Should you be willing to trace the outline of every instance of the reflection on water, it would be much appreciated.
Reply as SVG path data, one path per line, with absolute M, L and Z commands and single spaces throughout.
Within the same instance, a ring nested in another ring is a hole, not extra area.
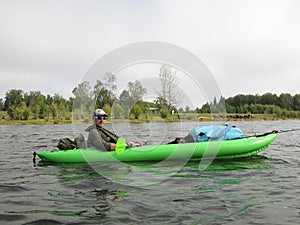
M 50 196 L 57 199 L 78 199 L 75 201 L 80 202 L 80 210 L 70 211 L 61 211 L 51 212 L 57 215 L 82 216 L 90 220 L 96 220 L 110 218 L 116 205 L 122 205 L 127 200 L 132 201 L 132 192 L 137 191 L 135 195 L 143 199 L 154 203 L 155 199 L 150 199 L 152 194 L 157 195 L 156 189 L 166 187 L 165 191 L 168 191 L 163 198 L 171 198 L 173 203 L 177 204 L 181 202 L 194 202 L 200 199 L 205 204 L 201 207 L 203 211 L 212 211 L 222 213 L 222 216 L 206 216 L 197 221 L 200 223 L 215 222 L 232 217 L 243 212 L 252 207 L 273 203 L 269 200 L 263 199 L 262 196 L 253 198 L 246 197 L 237 199 L 233 193 L 238 192 L 240 187 L 247 186 L 250 177 L 258 171 L 265 170 L 273 170 L 272 160 L 264 156 L 258 156 L 244 159 L 232 160 L 217 160 L 207 167 L 205 171 L 199 171 L 199 162 L 188 162 L 183 168 L 178 168 L 176 161 L 159 164 L 144 162 L 136 162 L 129 164 L 122 168 L 118 168 L 119 164 L 98 164 L 97 171 L 101 169 L 101 174 L 95 172 L 94 168 L 87 164 L 81 163 L 48 165 L 50 164 L 39 163 L 37 167 L 47 167 L 51 166 L 57 169 L 56 176 L 60 184 L 75 190 L 71 193 L 49 192 Z M 153 185 L 146 185 L 142 188 L 136 188 L 129 183 L 135 184 L 141 180 L 146 183 L 144 177 L 150 178 L 163 175 L 168 178 L 160 183 L 156 183 Z M 221 200 L 215 198 L 215 194 L 219 195 L 223 191 L 227 193 Z M 97 203 L 91 206 L 90 201 L 92 198 Z M 114 178 L 113 182 L 102 175 Z M 147 198 L 141 193 L 146 193 Z M 237 204 L 241 206 L 236 209 Z M 153 167 L 148 167 L 150 163 Z M 185 196 L 188 192 L 189 197 Z M 183 193 L 185 197 L 181 197 Z M 186 185 L 187 180 L 189 185 Z
M 110 163 L 95 163 L 92 166 L 85 163 L 68 163 L 64 164 L 44 162 L 40 161 L 36 166 L 43 167 L 51 166 L 58 169 L 57 176 L 59 182 L 68 184 L 74 182 L 87 179 L 91 179 L 97 177 L 102 177 L 103 179 L 112 178 L 116 178 L 115 182 L 122 183 L 122 179 L 127 179 L 127 175 L 134 179 L 141 179 L 137 175 L 138 172 L 149 177 L 157 175 L 166 175 L 165 178 L 174 177 L 197 177 L 201 178 L 204 174 L 222 172 L 234 170 L 257 170 L 270 169 L 272 168 L 272 164 L 268 158 L 264 156 L 256 156 L 250 158 L 230 160 L 216 160 L 211 164 L 206 166 L 204 171 L 199 171 L 199 162 L 195 161 L 188 162 L 182 167 L 178 161 L 169 161 L 157 163 L 153 162 L 135 162 L 123 163 L 121 167 L 118 163 L 114 164 Z M 101 171 L 101 173 L 95 172 L 97 171 Z M 134 183 L 134 180 L 130 181 Z

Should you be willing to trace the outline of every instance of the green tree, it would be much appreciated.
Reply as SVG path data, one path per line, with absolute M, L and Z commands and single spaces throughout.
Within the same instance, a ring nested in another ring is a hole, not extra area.
M 0 98 L 0 109 L 1 111 L 4 110 L 4 103 L 2 98 Z
M 28 120 L 31 114 L 31 110 L 27 107 L 25 106 L 23 107 L 22 118 L 24 120 Z
M 276 94 L 268 93 L 263 94 L 260 98 L 259 103 L 263 105 L 277 105 L 278 103 L 278 98 Z
M 72 112 L 73 102 L 74 104 L 74 98 L 72 97 L 71 96 L 67 102 L 68 108 L 69 113 L 70 112 Z
M 119 97 L 119 103 L 123 110 L 124 118 L 127 119 L 129 118 L 131 105 L 132 104 L 131 101 L 130 95 L 128 91 L 127 90 L 123 90 Z
M 199 108 L 199 113 L 210 113 L 211 112 L 210 109 L 210 104 L 209 103 L 205 103 L 201 108 L 200 110 Z
M 117 87 L 115 83 L 116 83 L 116 78 L 115 74 L 107 72 L 104 77 L 104 82 L 105 80 L 104 84 L 105 88 L 112 94 L 111 98 L 115 100 L 116 96 L 115 95 Z
M 4 107 L 8 114 L 11 119 L 16 119 L 14 118 L 19 117 L 17 114 L 17 109 L 18 107 L 22 107 L 24 103 L 23 94 L 24 94 L 22 90 L 18 89 L 12 89 L 6 93 Z
M 122 106 L 116 101 L 115 101 L 111 109 L 111 117 L 114 119 L 120 119 L 124 118 L 124 110 Z
M 112 112 L 112 109 L 110 105 L 111 104 L 105 104 L 102 108 L 110 117 L 112 115 L 111 110 Z
M 184 110 L 181 106 L 178 110 L 178 113 L 184 113 Z
M 53 103 L 56 105 L 58 116 L 60 119 L 64 119 L 68 117 L 67 116 L 69 111 L 69 104 L 67 100 L 63 98 L 64 97 L 56 93 L 53 97 Z
M 51 114 L 53 119 L 56 120 L 58 117 L 58 108 L 57 107 L 53 102 L 50 106 L 49 110 Z
M 27 93 L 24 94 L 24 100 L 26 104 L 27 107 L 29 107 L 33 115 L 34 120 L 35 119 L 39 118 L 41 119 L 45 118 L 46 114 L 45 116 L 46 110 L 45 112 L 46 106 L 46 97 L 43 95 L 42 95 L 40 91 L 30 91 L 29 94 Z
M 13 119 L 18 120 L 28 120 L 28 119 L 30 115 L 30 109 L 27 107 L 26 106 L 25 102 L 22 102 L 21 105 L 12 108 L 13 114 Z
M 288 110 L 286 109 L 282 109 L 281 112 L 281 118 L 289 118 L 290 116 L 290 114 Z
M 115 74 L 110 73 L 106 73 L 104 77 L 103 82 L 99 80 L 98 79 L 94 87 L 94 91 L 93 91 L 96 108 L 103 108 L 103 106 L 107 104 L 111 107 L 116 99 L 116 94 L 115 96 L 116 91 L 116 87 L 117 88 L 115 83 L 116 79 Z
M 141 114 L 142 114 L 142 110 L 140 106 L 141 105 L 136 104 L 132 107 L 131 112 L 132 116 L 133 115 L 135 119 L 139 119 Z
M 144 95 L 147 93 L 146 87 L 145 89 L 140 82 L 141 81 L 136 80 L 135 82 L 128 82 L 128 91 L 130 99 L 130 102 L 132 105 L 137 102 L 142 100 Z
M 185 112 L 188 113 L 191 111 L 189 106 L 186 106 L 185 108 Z
M 51 96 L 48 94 L 45 99 L 45 103 L 49 106 L 52 104 L 53 100 L 52 96 Z
M 162 118 L 164 119 L 168 118 L 169 114 L 169 111 L 167 107 L 163 107 L 160 112 L 161 119 Z
M 287 93 L 282 93 L 279 97 L 279 102 L 280 100 L 279 106 L 284 109 L 291 110 L 292 110 L 293 106 L 293 96 L 292 98 L 291 94 Z
M 213 113 L 225 113 L 226 111 L 226 105 L 225 98 L 222 96 L 221 96 L 219 101 L 218 103 L 216 97 L 214 97 L 213 104 L 209 107 L 211 107 L 210 110 Z
M 103 108 L 104 105 L 107 104 L 111 106 L 112 106 L 116 98 L 114 93 L 110 89 L 106 88 L 112 86 L 98 80 L 97 80 L 96 84 L 94 87 L 94 99 L 96 103 L 96 108 Z
M 300 111 L 300 94 L 297 94 L 293 96 L 293 105 L 292 106 L 293 110 Z
M 91 95 L 91 88 L 88 81 L 83 81 L 83 82 L 78 84 L 78 86 L 74 88 L 72 92 L 75 97 L 74 99 L 73 106 L 74 110 L 78 109 L 79 110 L 88 110 L 92 100 Z
M 249 105 L 253 105 L 258 103 L 258 100 L 259 96 L 257 95 L 253 96 L 255 95 L 247 95 L 245 96 L 247 99 L 247 104 Z

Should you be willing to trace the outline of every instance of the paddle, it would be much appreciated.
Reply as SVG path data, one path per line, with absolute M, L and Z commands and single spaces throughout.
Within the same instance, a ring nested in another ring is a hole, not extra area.
M 117 141 L 116 145 L 116 149 L 115 150 L 116 154 L 120 154 L 124 152 L 123 151 L 126 149 L 127 145 L 126 142 L 124 138 L 119 138 Z

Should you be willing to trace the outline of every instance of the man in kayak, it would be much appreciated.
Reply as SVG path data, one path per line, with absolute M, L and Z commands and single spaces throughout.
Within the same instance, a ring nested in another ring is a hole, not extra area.
M 93 114 L 93 125 L 89 126 L 85 131 L 89 132 L 88 137 L 88 143 L 89 147 L 98 148 L 96 149 L 111 151 L 116 149 L 116 145 L 117 141 L 119 138 L 119 136 L 104 128 L 105 123 L 108 116 L 103 109 L 96 109 Z M 143 145 L 139 142 L 128 142 L 126 147 L 135 147 Z

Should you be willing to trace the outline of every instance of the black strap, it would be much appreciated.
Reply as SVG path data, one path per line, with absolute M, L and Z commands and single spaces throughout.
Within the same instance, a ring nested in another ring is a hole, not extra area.
M 254 136 L 256 137 L 261 137 L 271 134 L 278 133 L 278 131 L 276 130 L 272 130 L 274 131 L 264 133 L 259 135 Z

